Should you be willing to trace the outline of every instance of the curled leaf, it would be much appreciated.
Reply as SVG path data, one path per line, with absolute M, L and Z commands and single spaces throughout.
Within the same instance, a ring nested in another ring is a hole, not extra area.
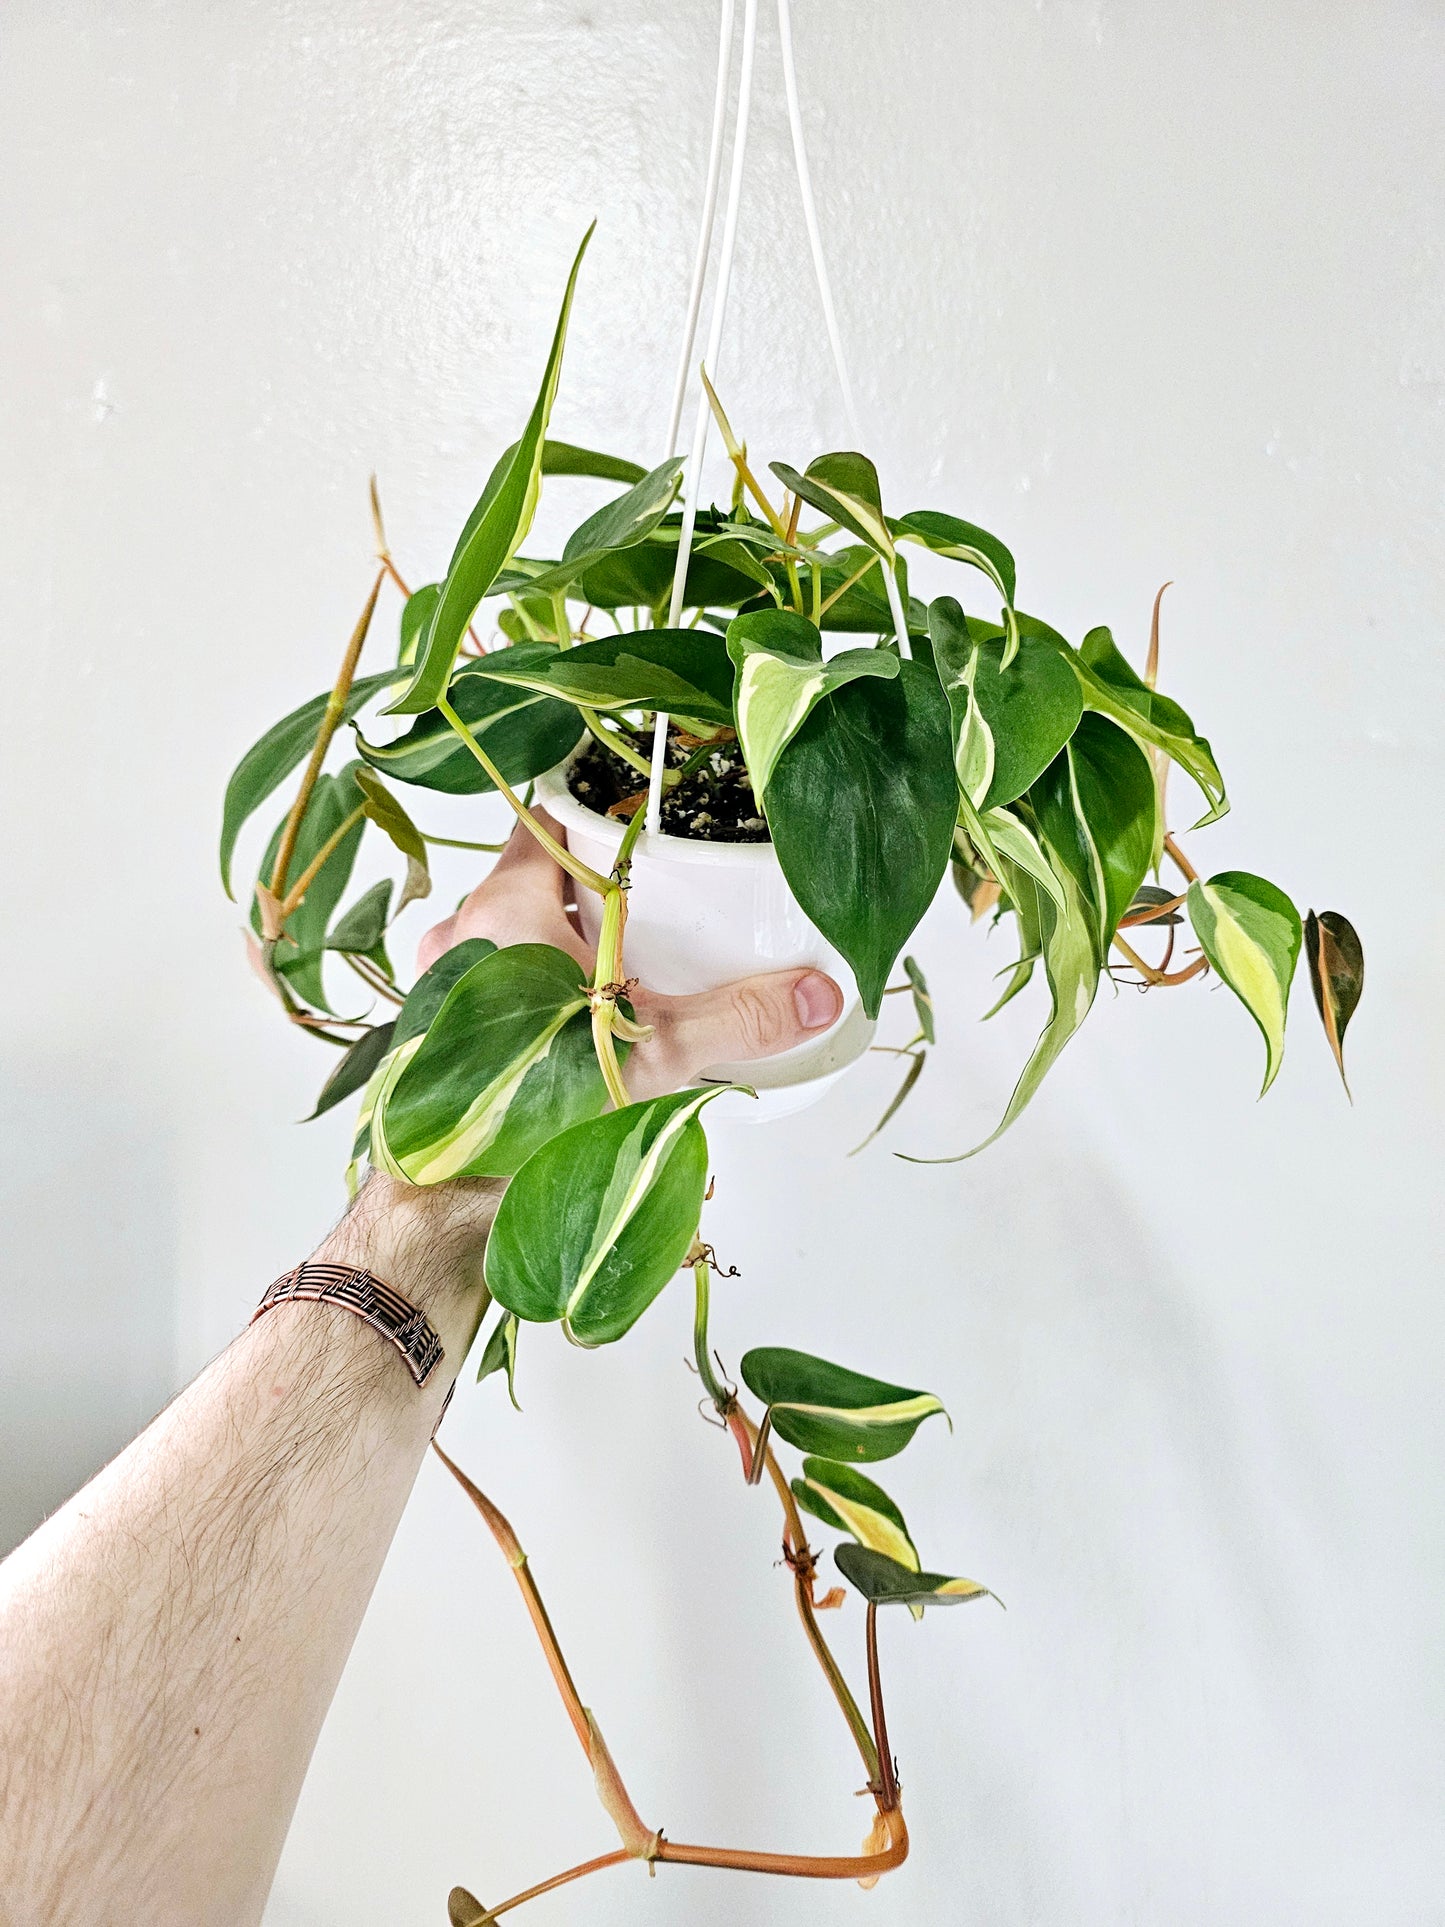
M 1361 999 L 1364 977 L 1363 945 L 1352 925 L 1341 913 L 1330 911 L 1318 914 L 1311 909 L 1304 924 L 1304 942 L 1315 1002 L 1346 1091 L 1350 1095 L 1343 1057 L 1344 1033 Z
M 902 1604 L 921 1607 L 964 1604 L 993 1595 L 987 1587 L 968 1579 L 914 1570 L 885 1555 L 860 1544 L 843 1543 L 835 1548 L 834 1560 L 847 1579 L 871 1604 Z
M 768 1405 L 773 1431 L 798 1449 L 841 1462 L 873 1462 L 891 1457 L 904 1450 L 924 1420 L 945 1410 L 936 1396 L 886 1383 L 791 1348 L 754 1348 L 743 1356 L 739 1371 L 751 1391 Z

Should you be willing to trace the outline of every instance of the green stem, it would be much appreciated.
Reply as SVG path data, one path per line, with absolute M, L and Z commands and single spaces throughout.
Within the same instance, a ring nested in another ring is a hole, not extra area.
M 719 1415 L 725 1415 L 731 1396 L 729 1390 L 717 1377 L 711 1357 L 708 1334 L 711 1269 L 706 1255 L 697 1257 L 693 1265 L 695 1285 L 694 1353 L 700 1380 Z
M 875 555 L 870 555 L 869 559 L 836 590 L 823 600 L 818 611 L 819 618 L 828 612 L 838 600 L 852 588 L 876 565 L 881 565 L 881 559 Z
M 466 745 L 522 823 L 555 861 L 578 882 L 604 896 L 609 888 L 608 880 L 572 854 L 538 822 L 483 749 L 470 728 L 444 695 L 438 698 L 436 707 L 454 731 Z
M 565 589 L 553 592 L 551 599 L 556 639 L 559 646 L 565 648 L 572 646 L 573 636 L 566 606 L 567 601 Z
M 421 833 L 425 842 L 429 844 L 486 853 L 498 854 L 506 847 L 504 843 L 475 842 L 436 836 L 425 833 Z
M 605 893 L 593 981 L 592 1028 L 594 1048 L 602 1075 L 615 1108 L 623 1109 L 631 1102 L 617 1056 L 613 1033 L 623 969 L 623 938 L 626 920 L 626 893 L 632 853 L 645 825 L 645 812 L 639 809 L 626 827 Z
M 584 705 L 578 704 L 579 712 L 588 729 L 599 742 L 646 779 L 650 777 L 650 766 L 647 760 L 618 734 L 603 722 L 595 710 Z

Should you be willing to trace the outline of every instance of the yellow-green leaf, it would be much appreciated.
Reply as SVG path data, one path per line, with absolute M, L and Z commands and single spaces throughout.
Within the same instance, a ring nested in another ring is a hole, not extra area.
M 1232 871 L 1192 883 L 1186 900 L 1192 926 L 1210 963 L 1254 1017 L 1266 1044 L 1266 1067 L 1261 1096 L 1278 1075 L 1284 1051 L 1288 997 L 1302 942 L 1302 923 L 1292 901 L 1274 885 L 1251 873 Z

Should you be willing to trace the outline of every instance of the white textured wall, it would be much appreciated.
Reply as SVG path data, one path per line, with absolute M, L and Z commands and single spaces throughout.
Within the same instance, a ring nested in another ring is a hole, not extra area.
M 916 1858 L 875 1894 L 626 1870 L 534 1908 L 540 1923 L 987 1923 L 989 1927 L 1422 1927 L 1441 1911 L 1440 884 L 1445 18 L 1437 4 L 798 1 L 800 60 L 843 323 L 890 499 L 951 507 L 997 530 L 1019 554 L 1022 600 L 1074 634 L 1102 619 L 1138 651 L 1154 587 L 1168 575 L 1165 677 L 1214 738 L 1236 805 L 1201 848 L 1356 918 L 1370 954 L 1347 1108 L 1300 990 L 1287 1073 L 1258 1107 L 1259 1040 L 1228 994 L 1108 999 L 1019 1129 L 984 1160 L 940 1171 L 841 1158 L 879 1105 L 883 1074 L 861 1071 L 826 1111 L 721 1139 L 711 1235 L 744 1275 L 720 1294 L 719 1343 L 799 1342 L 936 1387 L 955 1413 L 891 1472 L 927 1557 L 988 1580 L 1010 1605 L 888 1631 L 886 1657 Z M 657 457 L 700 177 L 714 29 L 709 5 L 435 0 L 9 0 L 0 23 L 5 998 L 0 1033 L 7 1238 L 0 1533 L 18 1536 L 230 1332 L 334 1210 L 346 1122 L 297 1129 L 319 1071 L 248 978 L 212 855 L 223 775 L 261 725 L 327 680 L 367 581 L 366 474 L 381 471 L 398 556 L 434 574 L 494 454 L 520 423 L 576 235 L 597 214 L 556 426 L 564 436 Z M 847 1849 L 862 1829 L 856 1771 L 793 1624 L 767 1499 L 739 1489 L 729 1448 L 695 1419 L 680 1291 L 603 1356 L 525 1340 L 522 1418 L 463 1386 L 449 1439 L 516 1516 L 592 1699 L 648 1817 L 682 1838 Z M 453 1879 L 495 1898 L 609 1842 L 505 1574 L 440 1472 L 426 1468 L 320 1747 L 268 1915 L 269 1927 L 434 1927 Z M 759 454 L 800 460 L 841 436 L 797 219 L 769 25 L 725 394 Z M 921 937 L 946 1040 L 894 1144 L 927 1151 L 971 1142 L 999 1109 L 1037 1009 L 976 1025 L 998 963 L 945 900 Z

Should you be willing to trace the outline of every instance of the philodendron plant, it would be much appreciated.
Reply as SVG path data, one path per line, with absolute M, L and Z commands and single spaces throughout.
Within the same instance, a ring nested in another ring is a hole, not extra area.
M 376 512 L 380 570 L 332 687 L 278 723 L 241 759 L 226 793 L 220 865 L 227 887 L 240 828 L 298 766 L 302 778 L 261 862 L 251 906 L 253 958 L 291 1022 L 339 1053 L 314 1114 L 360 1093 L 350 1183 L 369 1165 L 416 1186 L 479 1175 L 510 1178 L 486 1252 L 485 1281 L 496 1310 L 478 1374 L 514 1376 L 521 1328 L 554 1324 L 582 1347 L 619 1340 L 680 1271 L 694 1283 L 696 1373 L 751 1482 L 774 1488 L 798 1611 L 862 1761 L 877 1816 L 860 1854 L 826 1858 L 679 1845 L 643 1824 L 574 1685 L 511 1525 L 455 1466 L 520 1582 L 621 1847 L 488 1910 L 459 1887 L 450 1897 L 453 1923 L 485 1922 L 548 1887 L 627 1857 L 871 1881 L 908 1851 L 879 1678 L 876 1613 L 986 1598 L 983 1584 L 927 1569 L 899 1508 L 870 1474 L 944 1409 L 939 1397 L 797 1351 L 763 1345 L 738 1361 L 751 1412 L 708 1339 L 714 1257 L 700 1223 L 710 1175 L 704 1116 L 723 1084 L 631 1103 L 625 1066 L 640 1031 L 629 1003 L 624 944 L 631 867 L 648 859 L 644 832 L 655 718 L 668 717 L 660 822 L 666 834 L 770 843 L 796 902 L 848 963 L 869 1019 L 893 990 L 911 996 L 917 1032 L 898 1047 L 906 1079 L 877 1128 L 891 1122 L 935 1037 L 930 992 L 905 946 L 949 871 L 975 919 L 1012 920 L 1018 950 L 995 1010 L 1042 974 L 1047 1018 L 994 1133 L 1011 1126 L 1088 1013 L 1106 974 L 1164 990 L 1217 974 L 1260 1029 L 1266 1090 L 1282 1065 L 1288 997 L 1302 947 L 1336 1063 L 1363 981 L 1361 946 L 1341 914 L 1301 915 L 1279 886 L 1241 869 L 1202 876 L 1168 827 L 1165 783 L 1175 765 L 1202 795 L 1201 829 L 1229 807 L 1215 755 L 1182 707 L 1157 691 L 1158 617 L 1142 673 L 1100 627 L 1076 643 L 1017 606 L 1014 558 L 996 537 L 945 510 L 886 511 L 874 464 L 857 451 L 829 453 L 760 482 L 713 396 L 736 480 L 727 506 L 680 505 L 680 461 L 650 470 L 548 438 L 580 250 L 529 421 L 493 469 L 440 581 L 410 590 L 393 562 Z M 595 970 L 544 944 L 460 943 L 403 991 L 387 950 L 388 924 L 429 887 L 428 845 L 395 788 L 501 797 L 602 908 Z M 826 1643 L 817 1615 L 845 1594 L 820 1593 L 804 1514 L 838 1537 L 834 1563 L 866 1603 L 867 1713 Z M 604 875 L 555 840 L 518 790 L 565 765 L 575 798 L 613 816 L 618 858 Z M 618 490 L 550 559 L 522 554 L 545 476 L 588 475 Z M 925 605 L 908 594 L 907 555 L 918 548 L 955 562 L 997 611 L 977 616 L 951 595 Z M 396 846 L 406 873 L 341 904 L 368 823 Z M 383 1023 L 336 1016 L 323 972 L 328 957 L 349 967 L 394 1013 Z M 405 595 L 395 657 L 364 676 L 359 661 L 387 578 Z M 356 753 L 327 769 L 344 725 Z M 802 1454 L 790 1478 L 776 1448 Z

